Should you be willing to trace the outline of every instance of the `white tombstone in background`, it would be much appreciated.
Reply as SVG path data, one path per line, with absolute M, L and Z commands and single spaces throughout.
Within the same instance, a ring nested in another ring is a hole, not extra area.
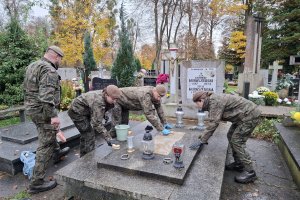
M 263 85 L 264 87 L 268 87 L 268 80 L 269 70 L 267 69 L 261 69 L 260 68 L 259 73 L 262 77 L 263 79 Z
M 77 73 L 75 68 L 58 68 L 58 70 L 57 71 L 61 78 L 61 80 L 72 80 L 73 78 L 77 78 Z
M 183 61 L 181 67 L 181 77 L 180 81 L 181 85 L 181 89 L 182 103 L 187 104 L 193 103 L 192 100 L 193 93 L 200 90 L 205 91 L 210 91 L 219 94 L 223 93 L 225 78 L 224 73 L 225 75 L 225 62 L 221 60 L 203 60 L 199 61 L 194 60 L 190 61 Z
M 271 90 L 273 90 L 273 92 L 276 88 L 277 82 L 278 70 L 281 69 L 282 69 L 282 65 L 278 65 L 278 61 L 274 61 L 272 66 L 271 64 L 269 67 L 269 69 L 273 70 L 272 75 L 271 86 Z

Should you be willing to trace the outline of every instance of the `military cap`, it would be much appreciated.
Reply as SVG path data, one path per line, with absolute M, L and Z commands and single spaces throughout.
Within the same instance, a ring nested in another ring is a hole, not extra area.
M 156 90 L 160 96 L 165 96 L 167 92 L 165 87 L 164 86 L 159 84 L 158 86 L 157 84 L 156 88 L 155 86 Z
M 106 93 L 111 97 L 115 98 L 115 99 L 120 97 L 121 93 L 120 89 L 116 86 L 114 85 L 108 85 L 106 88 Z
M 53 51 L 62 57 L 64 56 L 64 54 L 62 50 L 57 46 L 53 46 L 55 45 L 48 47 L 48 48 L 47 52 L 49 49 Z

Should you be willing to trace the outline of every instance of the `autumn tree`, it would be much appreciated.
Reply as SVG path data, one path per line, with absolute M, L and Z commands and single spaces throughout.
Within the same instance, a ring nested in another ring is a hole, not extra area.
M 51 0 L 50 13 L 54 26 L 53 37 L 53 41 L 62 48 L 65 54 L 63 62 L 66 66 L 80 66 L 82 62 L 82 54 L 84 50 L 83 40 L 85 31 L 92 33 L 93 49 L 96 62 L 101 62 L 110 66 L 112 62 L 112 57 L 106 56 L 112 52 L 112 45 L 111 41 L 114 34 L 112 32 L 115 27 L 115 21 L 113 13 L 113 9 L 116 4 L 116 0 L 106 1 L 88 0 L 83 2 L 75 0 L 68 1 L 60 0 Z
M 142 66 L 146 69 L 150 70 L 152 67 L 152 63 L 155 57 L 155 45 L 144 44 L 141 48 L 142 49 L 138 52 L 138 56 L 141 62 Z
M 120 10 L 120 14 L 121 28 L 119 32 L 119 41 L 120 45 L 117 54 L 116 58 L 113 64 L 112 71 L 112 78 L 117 79 L 118 81 L 118 85 L 121 87 L 125 87 L 132 86 L 135 80 L 133 75 L 136 70 L 137 69 L 133 52 L 132 48 L 132 44 L 129 38 L 127 29 L 125 25 L 124 12 L 124 10 L 123 3 Z

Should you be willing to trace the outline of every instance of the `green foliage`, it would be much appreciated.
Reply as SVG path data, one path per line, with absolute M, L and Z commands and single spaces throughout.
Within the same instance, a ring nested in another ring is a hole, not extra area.
M 278 133 L 276 128 L 274 124 L 275 122 L 279 122 L 282 120 L 276 119 L 271 119 L 263 118 L 261 122 L 255 129 L 252 134 L 252 136 L 256 138 L 274 142 L 277 143 L 279 139 L 279 133 Z
M 0 45 L 1 49 L 0 54 L 0 104 L 5 104 L 10 105 L 17 104 L 23 102 L 23 96 L 22 83 L 24 78 L 25 68 L 27 66 L 36 59 L 39 54 L 37 47 L 35 45 L 34 41 L 29 38 L 27 34 L 23 31 L 19 24 L 17 20 L 12 19 L 5 29 L 5 31 L 0 34 Z
M 294 84 L 290 77 L 284 76 L 286 77 L 284 77 L 278 81 L 276 88 L 277 91 L 283 89 L 287 89 L 293 86 L 294 86 Z
M 94 58 L 93 49 L 91 42 L 91 37 L 89 32 L 87 31 L 84 36 L 84 53 L 83 60 L 87 75 L 88 74 L 93 70 L 96 70 L 96 63 Z
M 300 36 L 300 13 L 299 0 L 279 1 L 276 6 L 276 2 L 277 1 L 267 0 L 269 2 L 266 4 L 262 4 L 264 5 L 265 13 L 268 17 L 266 23 L 269 26 L 264 28 L 262 48 L 263 66 L 267 67 L 271 63 L 275 60 L 283 60 L 284 72 L 292 72 L 294 68 L 289 65 L 289 59 L 290 55 L 296 55 L 300 50 L 300 44 L 299 40 Z M 275 5 L 271 6 L 267 6 L 274 4 L 275 2 Z
M 60 108 L 63 110 L 65 110 L 69 108 L 70 104 L 75 97 L 75 92 L 73 88 L 73 83 L 70 81 L 62 81 L 61 84 L 61 90 L 62 88 L 61 95 L 61 99 Z
M 140 60 L 137 58 L 135 58 L 136 70 L 138 73 L 142 68 L 142 66 Z
M 0 110 L 4 110 L 9 108 L 9 106 L 5 105 L 0 105 Z
M 133 85 L 135 81 L 134 72 L 135 72 L 137 68 L 133 52 L 132 44 L 129 38 L 127 28 L 125 27 L 124 10 L 123 3 L 120 10 L 121 31 L 120 29 L 119 36 L 119 40 L 120 46 L 118 50 L 116 58 L 113 64 L 112 71 L 112 78 L 118 80 L 118 85 L 121 87 L 126 87 L 131 86 Z
M 26 190 L 24 191 L 22 191 L 18 193 L 12 197 L 8 198 L 11 200 L 21 200 L 25 198 L 30 198 L 30 194 L 27 193 Z
M 130 113 L 129 118 L 129 120 L 138 121 L 146 121 L 147 120 L 145 116 L 145 115 L 142 114 L 140 115 Z
M 19 124 L 20 122 L 20 117 L 12 117 L 12 118 L 0 120 L 0 128 L 3 127 L 11 126 L 12 125 Z
M 265 98 L 264 98 L 266 106 L 267 105 L 268 105 L 272 106 L 276 104 L 277 103 L 277 99 L 279 98 L 278 94 L 276 92 L 272 92 L 271 91 L 267 92 L 264 92 L 263 95 Z

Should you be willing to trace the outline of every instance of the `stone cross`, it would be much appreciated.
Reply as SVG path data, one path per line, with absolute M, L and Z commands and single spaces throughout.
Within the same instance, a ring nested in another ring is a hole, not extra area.
M 277 83 L 278 70 L 281 69 L 282 69 L 282 65 L 278 65 L 278 61 L 274 61 L 272 66 L 271 64 L 269 67 L 269 69 L 273 70 L 271 84 L 271 90 L 275 90 Z

